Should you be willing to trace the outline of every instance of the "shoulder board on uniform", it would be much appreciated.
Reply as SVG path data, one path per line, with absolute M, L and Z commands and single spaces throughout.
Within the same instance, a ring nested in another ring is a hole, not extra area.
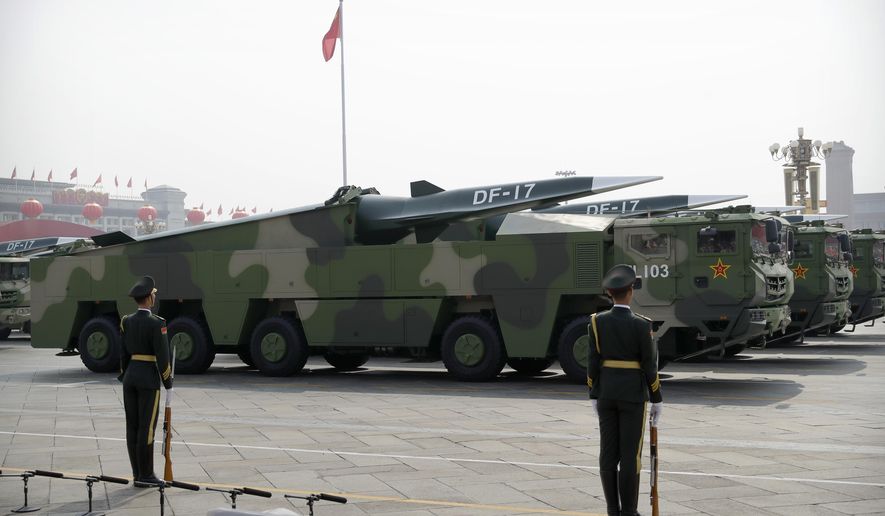
M 158 315 L 154 314 L 151 315 L 158 320 L 164 322 L 165 324 L 166 320 L 164 318 Z
M 654 321 L 650 318 L 641 314 L 635 313 L 634 311 L 634 315 L 635 315 L 639 318 L 644 320 L 650 323 Z

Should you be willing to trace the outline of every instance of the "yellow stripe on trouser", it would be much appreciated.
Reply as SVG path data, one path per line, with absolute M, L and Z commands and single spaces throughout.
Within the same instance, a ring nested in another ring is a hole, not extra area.
M 638 475 L 641 470 L 641 456 L 643 445 L 643 440 L 647 415 L 648 402 L 644 402 L 642 430 L 640 434 L 637 448 L 636 463 L 636 471 Z
M 591 317 L 591 324 L 594 336 L 595 343 L 597 352 L 601 354 L 599 342 L 598 332 L 596 322 L 596 314 L 594 313 Z
M 603 367 L 613 368 L 632 369 L 641 369 L 641 364 L 637 361 L 613 360 L 605 360 L 601 363 Z
M 151 417 L 150 424 L 148 430 L 147 445 L 153 444 L 154 438 L 154 432 L 158 411 L 160 392 L 159 388 L 155 392 L 155 398 L 153 408 L 153 412 Z

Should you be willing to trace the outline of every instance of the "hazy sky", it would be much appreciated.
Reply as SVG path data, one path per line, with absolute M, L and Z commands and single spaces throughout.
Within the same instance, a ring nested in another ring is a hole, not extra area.
M 706 2 L 468 1 L 345 0 L 345 30 L 349 182 L 396 195 L 408 195 L 410 180 L 425 179 L 446 188 L 554 177 L 555 170 L 575 170 L 581 175 L 664 175 L 663 182 L 605 195 L 609 198 L 658 193 L 747 193 L 756 204 L 782 204 L 782 174 L 766 150 L 772 142 L 786 143 L 801 125 L 810 139 L 842 140 L 856 150 L 854 165 L 855 192 L 881 192 L 885 182 L 885 1 Z M 172 184 L 188 192 L 187 205 L 258 206 L 259 212 L 326 200 L 341 183 L 340 45 L 332 62 L 323 61 L 320 42 L 338 8 L 336 0 L 240 1 L 0 0 L 0 175 L 8 177 L 17 165 L 19 177 L 45 178 L 51 168 L 57 181 L 78 166 L 81 182 L 90 184 L 101 172 L 105 187 L 113 192 L 113 176 L 142 185 Z

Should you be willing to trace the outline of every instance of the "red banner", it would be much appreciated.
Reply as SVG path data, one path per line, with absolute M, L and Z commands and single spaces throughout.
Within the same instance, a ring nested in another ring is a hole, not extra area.
M 54 204 L 77 205 L 84 205 L 88 203 L 95 203 L 105 207 L 109 205 L 109 194 L 81 189 L 54 190 L 52 193 L 52 201 Z

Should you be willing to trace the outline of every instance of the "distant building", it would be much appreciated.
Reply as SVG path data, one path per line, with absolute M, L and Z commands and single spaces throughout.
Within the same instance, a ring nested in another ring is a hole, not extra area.
M 103 232 L 122 231 L 132 236 L 138 235 L 138 210 L 145 205 L 152 205 L 157 211 L 156 222 L 160 228 L 175 229 L 184 228 L 186 215 L 184 201 L 187 194 L 179 189 L 168 185 L 161 185 L 146 190 L 138 196 L 112 194 L 105 190 L 89 188 L 83 186 L 65 182 L 33 181 L 25 179 L 0 178 L 0 224 L 26 219 L 21 207 L 27 199 L 37 199 L 42 205 L 42 213 L 35 218 L 39 220 L 53 220 L 86 225 Z M 86 203 L 95 203 L 101 207 L 101 214 L 95 221 L 89 221 L 83 214 Z
M 885 192 L 879 193 L 865 193 L 855 194 L 853 182 L 853 161 L 854 149 L 840 142 L 833 142 L 832 148 L 826 159 L 826 198 L 827 213 L 845 215 L 849 218 L 841 220 L 847 229 L 869 228 L 879 230 L 885 229 Z

